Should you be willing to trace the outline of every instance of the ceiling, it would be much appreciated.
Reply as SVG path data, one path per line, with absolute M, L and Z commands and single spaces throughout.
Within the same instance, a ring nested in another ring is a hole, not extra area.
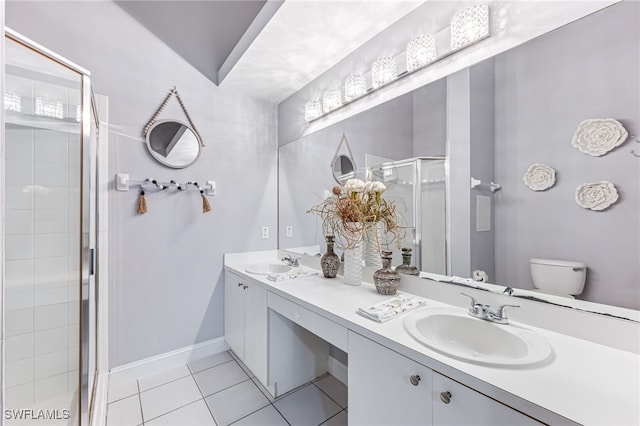
M 238 42 L 265 4 L 267 0 L 172 0 L 117 0 L 116 3 L 129 14 L 213 82 L 218 84 L 218 71 Z
M 426 0 L 254 0 L 195 0 L 116 0 L 117 4 L 212 81 L 224 88 L 248 94 L 278 104 L 319 76 L 367 41 L 420 5 Z

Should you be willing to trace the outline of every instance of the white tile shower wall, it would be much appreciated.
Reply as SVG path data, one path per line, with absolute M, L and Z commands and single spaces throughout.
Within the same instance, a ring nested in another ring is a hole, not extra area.
M 5 394 L 7 407 L 24 407 L 73 390 L 77 387 L 78 365 L 78 337 L 79 233 L 79 190 L 79 158 L 72 158 L 72 154 L 79 157 L 79 135 L 60 131 L 24 128 L 9 124 L 5 135 L 6 147 L 6 175 L 9 185 L 5 207 L 6 224 L 5 251 L 5 325 L 7 338 L 5 344 L 6 390 Z M 39 85 L 35 92 L 42 94 L 62 92 L 48 85 Z M 26 79 L 8 78 L 9 84 L 20 84 L 24 88 Z

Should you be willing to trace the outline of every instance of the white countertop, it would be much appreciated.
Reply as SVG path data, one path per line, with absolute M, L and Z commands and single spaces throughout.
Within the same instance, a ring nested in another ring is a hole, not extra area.
M 545 422 L 556 424 L 562 420 L 544 410 L 549 411 L 577 423 L 588 425 L 640 425 L 640 356 L 635 354 L 544 329 L 522 325 L 536 331 L 552 345 L 555 353 L 554 358 L 543 366 L 513 369 L 488 367 L 457 360 L 429 349 L 413 339 L 404 328 L 401 316 L 381 324 L 356 314 L 357 308 L 370 306 L 392 297 L 378 295 L 373 284 L 364 283 L 360 286 L 345 285 L 340 276 L 335 279 L 325 279 L 322 274 L 276 282 L 267 280 L 265 275 L 257 275 L 244 272 L 247 265 L 276 260 L 276 251 L 225 255 L 225 268 L 263 283 L 268 290 L 292 301 L 435 370 Z M 448 306 L 443 303 L 425 298 L 430 306 Z

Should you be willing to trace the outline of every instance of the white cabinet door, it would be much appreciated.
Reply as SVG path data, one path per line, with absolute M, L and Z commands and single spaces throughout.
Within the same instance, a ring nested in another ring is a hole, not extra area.
M 244 287 L 247 286 L 245 279 L 229 271 L 225 271 L 225 283 L 224 324 L 225 338 L 230 347 L 239 358 L 244 359 L 245 347 L 245 319 L 244 296 L 245 292 Z
M 398 426 L 421 425 L 432 425 L 432 371 L 426 367 L 364 337 L 350 331 L 348 337 L 348 384 L 348 423 L 352 426 L 394 425 Z
M 267 327 L 268 323 L 267 318 L 267 290 L 251 280 L 247 280 L 247 289 L 244 289 L 244 329 L 245 333 L 244 346 L 244 364 L 250 369 L 263 385 L 267 385 Z
M 475 425 L 500 426 L 541 425 L 543 424 L 501 403 L 438 373 L 434 371 L 433 376 L 433 425 L 464 425 L 471 426 Z

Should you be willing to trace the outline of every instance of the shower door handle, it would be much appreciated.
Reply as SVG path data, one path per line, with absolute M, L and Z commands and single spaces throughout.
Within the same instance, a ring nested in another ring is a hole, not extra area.
M 89 251 L 89 275 L 95 275 L 95 249 L 93 248 L 92 247 Z

